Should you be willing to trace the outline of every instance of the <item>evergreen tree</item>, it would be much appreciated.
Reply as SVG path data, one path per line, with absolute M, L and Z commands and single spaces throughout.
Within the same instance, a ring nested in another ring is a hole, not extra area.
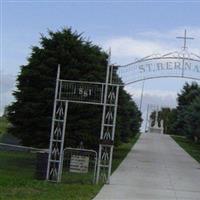
M 132 101 L 131 97 L 125 90 L 121 89 L 120 92 L 119 100 L 118 113 L 118 121 L 117 130 L 119 131 L 120 137 L 117 138 L 122 142 L 126 142 L 130 139 L 129 138 L 133 137 L 140 131 L 140 127 L 142 122 L 141 112 L 139 111 L 137 106 L 133 100 Z
M 187 123 L 186 124 L 186 132 L 187 136 L 191 137 L 192 139 L 196 141 L 200 140 L 200 95 L 198 95 L 186 109 L 185 114 L 185 119 Z
M 169 114 L 168 117 L 168 121 L 166 125 L 167 128 L 166 133 L 166 134 L 173 135 L 178 135 L 182 134 L 178 132 L 176 128 L 177 118 L 177 110 L 178 109 L 174 108 L 172 109 L 171 109 Z
M 186 115 L 187 109 L 192 103 L 197 96 L 200 96 L 200 88 L 196 82 L 194 82 L 191 84 L 186 83 L 183 87 L 183 88 L 180 94 L 178 94 L 178 100 L 177 98 L 178 103 L 177 110 L 177 119 L 175 127 L 178 133 L 186 135 L 188 135 L 187 126 L 188 121 L 187 120 Z
M 171 110 L 170 108 L 162 108 L 162 110 L 160 112 L 160 117 L 162 121 L 163 119 L 163 127 L 164 125 L 163 129 L 164 127 L 164 132 L 166 135 L 168 131 L 168 127 Z
M 177 120 L 177 109 L 173 109 L 166 107 L 164 109 L 163 107 L 161 111 L 159 111 L 158 116 L 158 124 L 160 125 L 161 120 L 163 120 L 164 124 L 163 123 L 164 129 L 164 134 L 175 134 L 173 135 L 177 134 L 175 127 Z M 155 113 L 154 111 L 151 115 L 152 119 L 152 123 L 154 124 L 155 118 Z
M 22 144 L 30 146 L 48 147 L 51 125 L 51 121 L 53 106 L 57 65 L 61 63 L 61 78 L 71 80 L 94 81 L 105 82 L 107 61 L 108 55 L 97 46 L 92 44 L 90 41 L 84 39 L 81 34 L 74 32 L 70 29 L 65 29 L 55 32 L 49 31 L 47 36 L 41 35 L 40 42 L 40 46 L 33 46 L 31 54 L 28 59 L 28 64 L 21 66 L 21 71 L 17 79 L 17 89 L 14 93 L 15 101 L 8 109 L 8 117 L 13 126 L 8 131 L 22 140 Z M 73 104 L 69 103 L 68 118 L 66 130 L 66 145 L 76 147 L 82 140 L 86 148 L 97 148 L 99 141 L 100 128 L 101 124 L 102 106 L 97 106 Z M 119 141 L 124 137 L 127 138 L 134 133 L 138 131 L 141 119 L 140 114 L 135 104 L 127 93 L 121 88 L 121 96 L 119 102 L 119 110 L 117 131 L 117 137 Z M 126 121 L 126 125 L 122 124 Z M 130 115 L 132 119 L 129 119 Z

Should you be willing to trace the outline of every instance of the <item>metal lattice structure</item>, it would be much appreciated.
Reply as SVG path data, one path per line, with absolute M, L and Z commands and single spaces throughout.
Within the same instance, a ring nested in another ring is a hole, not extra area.
M 116 85 L 112 84 L 112 73 L 113 69 L 112 66 L 108 65 L 107 70 L 106 84 L 105 89 L 103 107 L 103 111 L 101 129 L 100 140 L 99 151 L 99 155 L 97 173 L 97 177 L 96 181 L 98 182 L 101 178 L 104 182 L 108 183 L 110 182 L 110 178 L 112 162 L 113 149 L 115 133 L 116 122 L 117 112 L 118 99 L 119 91 L 119 85 Z
M 186 45 L 187 40 L 192 40 L 192 37 L 187 37 L 187 33 L 185 29 L 184 37 L 176 37 L 179 39 L 183 39 L 183 46 L 181 50 L 162 54 L 153 54 L 145 57 L 141 59 L 137 59 L 133 62 L 125 65 L 118 66 L 117 71 L 117 75 L 123 80 L 123 84 L 126 85 L 137 82 L 151 79 L 160 78 L 167 78 L 171 77 L 178 78 L 184 78 L 196 80 L 200 81 L 200 56 L 196 54 L 189 51 Z
M 113 68 L 110 64 L 110 57 L 109 57 L 107 69 L 106 81 L 105 83 L 91 82 L 78 81 L 64 80 L 60 79 L 60 66 L 58 66 L 57 78 L 55 96 L 50 140 L 49 155 L 48 161 L 47 174 L 46 179 L 50 181 L 60 182 L 62 173 L 62 162 L 64 146 L 65 134 L 65 130 L 67 119 L 67 114 L 68 106 L 70 102 L 75 103 L 79 103 L 101 105 L 103 106 L 102 122 L 101 129 L 99 149 L 98 160 L 97 175 L 96 182 L 99 182 L 100 178 L 104 182 L 109 183 L 109 179 L 111 172 L 112 158 L 116 121 L 119 90 L 120 84 L 112 84 L 112 78 Z
M 109 56 L 105 83 L 95 82 L 78 81 L 64 80 L 60 79 L 60 66 L 58 67 L 53 114 L 50 141 L 47 173 L 46 180 L 58 182 L 61 180 L 62 168 L 63 163 L 62 162 L 64 146 L 66 121 L 67 121 L 67 111 L 70 102 L 87 104 L 102 105 L 103 109 L 98 157 L 96 184 L 101 180 L 104 182 L 109 183 L 110 179 L 115 132 L 118 100 L 120 86 L 123 86 L 140 81 L 156 78 L 171 77 L 179 77 L 200 80 L 200 56 L 187 51 L 186 40 L 193 38 L 186 37 L 186 31 L 185 36 L 179 38 L 184 40 L 183 51 L 176 51 L 161 55 L 155 54 L 145 57 L 134 62 L 123 66 L 116 66 L 110 65 L 110 54 Z
M 153 79 L 158 78 L 167 78 L 171 77 L 178 78 L 185 78 L 197 80 L 200 80 L 200 56 L 197 55 L 184 50 L 179 52 L 178 51 L 165 54 L 161 55 L 157 54 L 154 54 L 126 65 L 120 66 L 118 68 L 118 74 L 121 78 L 123 81 L 124 85 L 129 85 L 129 84 L 145 80 Z

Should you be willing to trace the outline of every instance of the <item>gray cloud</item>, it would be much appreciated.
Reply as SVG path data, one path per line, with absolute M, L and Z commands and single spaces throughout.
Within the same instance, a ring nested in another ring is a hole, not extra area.
M 178 36 L 183 36 L 184 29 L 187 28 L 189 37 L 195 37 L 195 41 L 189 41 L 188 45 L 189 47 L 189 51 L 200 55 L 199 47 L 200 43 L 199 35 L 200 35 L 200 27 L 179 27 L 168 31 L 150 31 L 142 32 L 135 34 L 131 37 L 128 37 L 123 35 L 121 36 L 108 38 L 108 39 L 101 42 L 102 46 L 107 49 L 111 47 L 112 53 L 112 63 L 118 62 L 118 64 L 126 64 L 130 62 L 134 61 L 135 58 L 141 58 L 150 55 L 154 53 L 158 53 L 160 54 L 165 53 L 172 52 L 176 50 L 180 50 L 183 45 L 183 41 L 180 41 L 175 38 Z

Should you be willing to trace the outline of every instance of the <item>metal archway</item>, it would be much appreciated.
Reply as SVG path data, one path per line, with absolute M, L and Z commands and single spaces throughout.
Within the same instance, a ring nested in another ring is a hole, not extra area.
M 119 89 L 120 86 L 124 86 L 141 81 L 158 78 L 167 78 L 171 77 L 178 78 L 187 78 L 195 80 L 200 80 L 200 56 L 193 53 L 188 52 L 184 42 L 184 47 L 182 51 L 177 51 L 162 55 L 154 54 L 135 61 L 126 65 L 120 66 L 115 66 L 110 64 L 110 54 L 109 54 L 106 78 L 105 83 L 64 80 L 60 79 L 60 67 L 58 67 L 57 78 L 55 93 L 54 105 L 49 149 L 49 153 L 46 179 L 50 181 L 57 182 L 61 181 L 62 167 L 62 153 L 64 148 L 65 132 L 68 106 L 69 102 L 101 105 L 103 109 L 100 138 L 97 171 L 96 182 L 98 183 L 100 179 L 107 183 L 109 183 L 111 172 L 113 148 L 114 142 L 116 122 L 118 101 Z M 185 34 L 184 40 L 188 39 Z
M 162 55 L 156 54 L 151 55 L 135 61 L 126 65 L 118 66 L 113 66 L 113 67 L 117 73 L 117 77 L 113 79 L 113 83 L 123 84 L 124 86 L 141 81 L 159 78 L 186 78 L 194 80 L 200 80 L 200 56 L 197 55 L 184 50 L 180 52 L 177 51 Z

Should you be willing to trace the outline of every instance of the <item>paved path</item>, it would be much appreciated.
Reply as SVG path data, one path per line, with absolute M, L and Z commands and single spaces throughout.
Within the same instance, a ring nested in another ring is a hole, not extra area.
M 200 164 L 193 159 L 168 136 L 154 133 L 149 134 L 142 134 L 139 140 L 123 162 L 111 177 L 111 185 L 105 185 L 94 200 L 160 200 L 200 200 Z

